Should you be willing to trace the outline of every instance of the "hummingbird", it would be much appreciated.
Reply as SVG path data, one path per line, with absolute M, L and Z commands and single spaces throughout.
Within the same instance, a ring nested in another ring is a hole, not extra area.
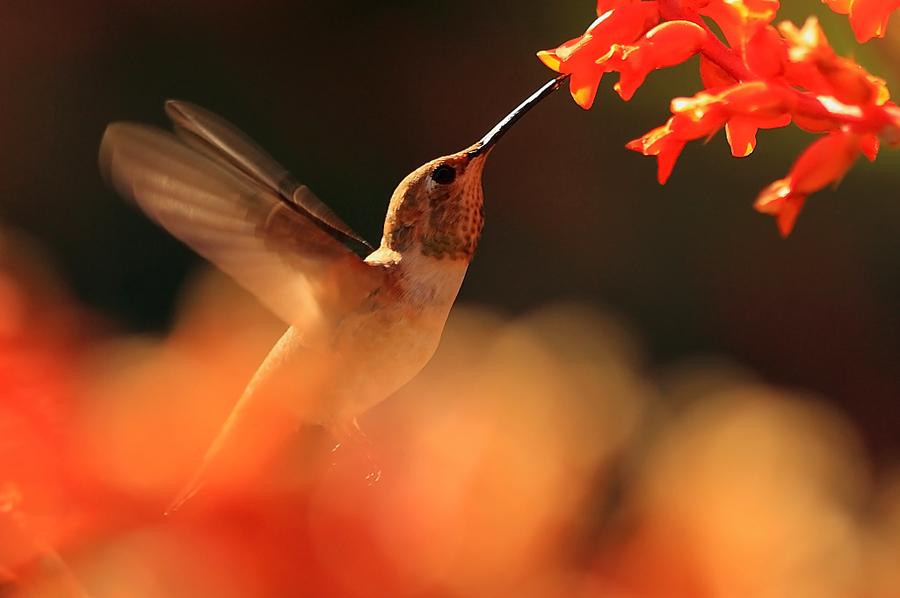
M 558 88 L 567 76 L 563 75 L 546 83 L 474 144 L 461 151 L 428 162 L 405 177 L 390 197 L 380 245 L 375 249 L 243 132 L 212 112 L 188 102 L 169 100 L 164 106 L 175 132 L 137 123 L 115 122 L 107 126 L 99 149 L 99 165 L 104 178 L 121 195 L 133 201 L 149 217 L 256 296 L 261 303 L 289 325 L 251 379 L 193 477 L 170 506 L 169 513 L 194 495 L 217 470 L 250 472 L 275 453 L 301 423 L 322 424 L 339 442 L 364 438 L 355 418 L 393 393 L 416 375 L 433 356 L 483 229 L 482 173 L 487 156 L 504 133 L 527 111 Z

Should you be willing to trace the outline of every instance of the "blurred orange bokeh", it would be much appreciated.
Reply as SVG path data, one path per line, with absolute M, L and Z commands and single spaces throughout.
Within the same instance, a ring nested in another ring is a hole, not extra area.
M 281 325 L 222 275 L 208 270 L 191 283 L 174 330 L 164 339 L 110 333 L 55 284 L 37 283 L 32 274 L 0 271 L 0 321 L 3 327 L 0 386 L 0 583 L 16 596 L 541 596 L 895 596 L 900 583 L 900 478 L 873 481 L 855 429 L 819 399 L 761 384 L 735 366 L 713 361 L 679 365 L 651 375 L 644 369 L 639 343 L 621 322 L 575 303 L 546 308 L 513 320 L 484 309 L 456 307 L 436 357 L 418 377 L 362 419 L 383 479 L 366 481 L 370 465 L 364 446 L 345 446 L 333 453 L 325 431 L 304 427 L 283 454 L 243 487 L 207 489 L 168 517 L 162 511 L 193 469 L 259 361 L 281 332 Z

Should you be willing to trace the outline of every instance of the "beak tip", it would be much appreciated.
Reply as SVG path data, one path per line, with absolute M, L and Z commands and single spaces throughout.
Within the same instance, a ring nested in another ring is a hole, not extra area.
M 487 154 L 499 138 L 531 108 L 555 91 L 569 77 L 565 73 L 548 82 L 510 113 L 467 152 L 470 159 Z

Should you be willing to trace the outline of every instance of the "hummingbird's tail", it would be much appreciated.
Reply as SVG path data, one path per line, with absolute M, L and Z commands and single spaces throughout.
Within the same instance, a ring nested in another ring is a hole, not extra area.
M 170 504 L 164 513 L 166 515 L 170 515 L 196 494 L 203 486 L 205 482 L 205 467 L 203 465 L 193 477 L 184 487 Z
M 275 455 L 297 429 L 299 424 L 314 419 L 315 398 L 321 396 L 322 382 L 328 376 L 329 364 L 301 345 L 294 329 L 290 328 L 282 337 L 260 366 L 237 403 L 219 434 L 207 452 L 197 472 L 178 494 L 165 513 L 170 514 L 179 508 L 207 484 L 240 489 Z

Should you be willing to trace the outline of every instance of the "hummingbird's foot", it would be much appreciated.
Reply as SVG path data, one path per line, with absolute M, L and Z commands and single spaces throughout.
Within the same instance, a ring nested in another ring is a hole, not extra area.
M 374 448 L 370 440 L 360 428 L 355 417 L 350 422 L 342 424 L 335 425 L 330 428 L 332 434 L 337 441 L 331 453 L 336 453 L 342 445 L 348 446 L 355 446 L 361 448 L 366 457 L 370 471 L 364 478 L 371 484 L 377 482 L 380 478 L 382 473 L 381 469 L 377 464 Z M 333 465 L 338 464 L 334 460 Z

